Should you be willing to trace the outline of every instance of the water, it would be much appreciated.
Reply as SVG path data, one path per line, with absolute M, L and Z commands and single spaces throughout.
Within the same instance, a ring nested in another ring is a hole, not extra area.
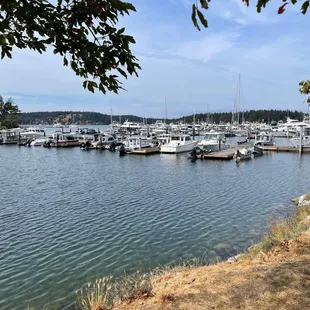
M 243 250 L 253 242 L 266 230 L 268 217 L 288 214 L 292 211 L 291 198 L 309 191 L 307 183 L 310 173 L 310 156 L 286 153 L 270 153 L 254 160 L 237 164 L 233 161 L 198 161 L 191 163 L 186 154 L 176 155 L 163 154 L 146 157 L 130 155 L 122 157 L 108 151 L 96 151 L 83 152 L 79 149 L 53 149 L 0 146 L 0 194 L 1 198 L 0 219 L 0 309 L 26 309 L 28 305 L 40 309 L 48 303 L 51 309 L 61 309 L 75 300 L 75 290 L 98 277 L 111 274 L 119 275 L 137 270 L 146 271 L 158 266 L 196 257 L 212 260 L 217 256 L 225 257 Z

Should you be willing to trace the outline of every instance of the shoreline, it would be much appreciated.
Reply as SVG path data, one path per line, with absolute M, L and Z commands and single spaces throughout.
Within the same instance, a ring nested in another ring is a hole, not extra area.
M 167 267 L 148 274 L 136 274 L 116 282 L 109 278 L 100 279 L 78 292 L 77 304 L 79 309 L 88 310 L 100 310 L 115 309 L 119 310 L 158 309 L 271 309 L 279 308 L 284 309 L 291 309 L 297 306 L 302 309 L 310 302 L 310 289 L 302 285 L 303 281 L 310 281 L 310 271 L 303 272 L 310 266 L 310 250 L 305 250 L 310 241 L 310 193 L 291 200 L 297 205 L 292 215 L 279 221 L 272 223 L 268 233 L 263 236 L 259 242 L 249 247 L 246 251 L 217 264 L 206 266 L 199 266 L 198 260 L 190 266 Z M 299 302 L 295 306 L 292 299 Z M 274 280 L 271 276 L 275 271 Z

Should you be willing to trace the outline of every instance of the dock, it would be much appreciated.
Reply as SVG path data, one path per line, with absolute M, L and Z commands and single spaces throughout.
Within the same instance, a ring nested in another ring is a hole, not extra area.
M 300 149 L 292 146 L 264 146 L 263 149 L 264 151 L 273 152 L 294 152 L 298 153 Z M 302 149 L 302 153 L 310 153 L 310 148 L 308 147 L 306 147 Z
M 148 155 L 155 154 L 160 152 L 160 148 L 158 147 L 147 147 L 149 148 L 144 148 L 133 150 L 130 152 L 128 152 L 128 154 L 141 155 Z
M 203 157 L 205 159 L 212 159 L 225 160 L 229 160 L 233 159 L 234 155 L 236 151 L 244 148 L 253 147 L 253 143 L 243 143 L 245 144 L 236 145 L 229 148 L 225 150 L 217 152 L 213 152 L 208 154 L 204 154 Z

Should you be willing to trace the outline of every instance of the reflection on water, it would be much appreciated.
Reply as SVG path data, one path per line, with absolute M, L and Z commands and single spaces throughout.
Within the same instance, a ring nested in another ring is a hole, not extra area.
M 28 305 L 42 308 L 44 304 L 50 304 L 50 309 L 58 309 L 74 300 L 74 291 L 89 281 L 107 274 L 119 275 L 137 270 L 146 271 L 157 266 L 195 257 L 211 260 L 218 255 L 225 256 L 234 254 L 244 249 L 257 239 L 266 227 L 268 217 L 291 213 L 290 199 L 310 190 L 307 183 L 310 171 L 310 155 L 271 153 L 237 165 L 235 161 L 189 161 L 186 154 L 177 155 L 129 156 L 122 157 L 108 151 L 98 151 L 82 152 L 78 149 L 21 148 L 1 146 L 0 183 L 1 204 L 0 213 L 0 309 L 25 309 Z

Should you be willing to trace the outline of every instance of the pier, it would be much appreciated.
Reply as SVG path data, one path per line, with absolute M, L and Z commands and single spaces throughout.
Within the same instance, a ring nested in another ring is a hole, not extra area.
M 213 152 L 208 154 L 204 154 L 203 157 L 203 159 L 212 159 L 225 160 L 229 160 L 233 159 L 234 155 L 236 151 L 244 148 L 253 147 L 253 143 L 243 143 L 245 144 L 236 145 L 229 148 L 225 150 L 217 152 Z

